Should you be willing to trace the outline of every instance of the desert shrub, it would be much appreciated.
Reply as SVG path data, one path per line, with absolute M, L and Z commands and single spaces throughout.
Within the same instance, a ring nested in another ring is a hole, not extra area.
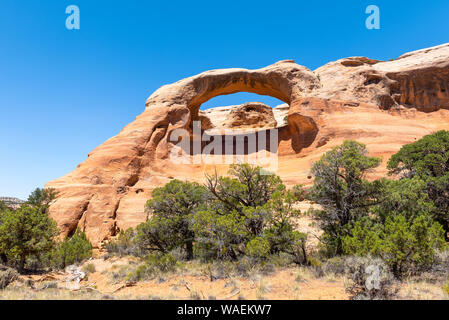
M 173 231 L 175 224 L 171 219 L 157 216 L 153 216 L 151 219 L 137 226 L 136 232 L 135 243 L 139 252 L 141 252 L 145 255 L 152 252 L 168 253 L 172 250 L 181 246 L 182 242 L 179 236 L 180 235 Z
M 413 143 L 403 146 L 396 154 L 392 156 L 388 163 L 389 173 L 399 175 L 402 180 L 409 180 L 413 179 L 414 183 L 421 180 L 419 184 L 420 192 L 426 194 L 433 206 L 431 213 L 433 218 L 442 225 L 445 231 L 446 240 L 449 240 L 449 147 L 449 131 L 439 131 L 433 134 L 428 135 Z
M 276 266 L 280 265 L 285 266 L 276 258 L 280 258 L 276 255 L 272 255 L 262 261 L 258 258 L 247 256 L 241 256 L 237 261 L 220 260 L 216 260 L 209 263 L 205 271 L 212 281 L 219 279 L 225 279 L 235 277 L 242 277 L 247 278 L 257 274 L 270 274 L 275 271 Z M 273 256 L 277 259 L 272 260 Z M 289 255 L 290 261 L 291 265 L 291 258 Z
M 0 201 L 0 216 L 2 213 L 3 212 L 11 209 L 2 201 Z M 1 217 L 0 220 L 1 222 Z
M 447 275 L 449 274 L 449 248 L 444 248 L 446 249 L 440 250 L 436 253 L 436 261 L 433 267 L 434 271 Z
M 8 265 L 16 266 L 20 272 L 24 270 L 27 259 L 33 258 L 41 261 L 43 256 L 48 254 L 54 247 L 55 243 L 53 239 L 57 234 L 56 224 L 48 215 L 42 207 L 35 207 L 24 205 L 16 211 L 4 211 L 1 218 L 0 233 L 0 253 L 3 259 L 7 260 Z
M 42 212 L 43 213 L 47 212 L 50 205 L 53 200 L 57 197 L 57 193 L 56 190 L 50 188 L 46 189 L 44 189 L 36 188 L 29 196 L 25 204 L 30 207 L 39 208 Z
M 178 264 L 177 260 L 170 254 L 150 254 L 146 259 L 147 264 L 150 266 L 163 273 L 171 272 L 175 271 Z
M 140 281 L 142 280 L 156 277 L 158 275 L 162 274 L 176 271 L 180 265 L 176 259 L 172 255 L 168 254 L 156 253 L 152 253 L 146 257 L 145 262 L 139 266 L 138 266 L 136 270 L 128 275 L 127 280 L 134 281 Z
M 92 251 L 93 247 L 91 243 L 88 239 L 85 233 L 78 229 L 72 237 L 64 239 L 63 241 L 58 244 L 56 248 L 52 254 L 51 259 L 53 266 L 60 268 L 64 268 L 68 266 L 76 263 L 80 263 L 86 259 L 90 258 L 92 255 Z
M 136 231 L 130 227 L 129 229 L 125 231 L 121 230 L 117 238 L 112 240 L 107 243 L 105 247 L 109 255 L 113 255 L 122 257 L 129 255 L 140 256 L 140 250 L 138 250 L 138 247 L 135 242 Z
M 153 199 L 148 201 L 147 208 L 153 215 L 148 221 L 138 226 L 134 240 L 137 248 L 141 253 L 158 252 L 165 254 L 182 249 L 186 253 L 185 258 L 189 260 L 194 256 L 204 262 L 209 262 L 217 259 L 237 261 L 246 255 L 255 260 L 263 261 L 273 254 L 287 253 L 293 257 L 295 262 L 299 264 L 308 263 L 305 249 L 306 235 L 295 230 L 294 218 L 298 217 L 301 212 L 293 207 L 301 195 L 300 186 L 290 193 L 277 175 L 263 173 L 262 168 L 243 164 L 231 166 L 228 177 L 218 176 L 207 176 L 206 186 L 175 180 L 153 192 Z M 118 243 L 111 243 L 111 251 L 120 251 Z
M 342 238 L 350 234 L 350 225 L 360 218 L 369 214 L 369 207 L 376 205 L 382 184 L 378 181 L 370 182 L 366 180 L 366 174 L 372 169 L 379 165 L 380 159 L 366 156 L 367 151 L 364 145 L 354 141 L 345 141 L 342 145 L 334 148 L 322 156 L 320 160 L 313 165 L 311 172 L 315 179 L 309 195 L 311 199 L 322 206 L 322 210 L 315 210 L 315 216 L 324 232 L 321 240 L 325 245 L 326 255 L 331 256 L 343 254 L 342 243 Z
M 298 195 L 295 194 L 295 188 L 292 192 L 284 190 L 279 190 L 273 193 L 270 200 L 267 202 L 266 207 L 270 213 L 267 218 L 266 227 L 264 231 L 265 238 L 270 243 L 270 253 L 278 253 L 282 252 L 290 254 L 294 257 L 294 261 L 298 264 L 308 264 L 306 251 L 305 248 L 307 237 L 307 235 L 299 232 L 294 229 L 298 226 L 294 223 L 294 219 L 300 216 L 300 210 L 295 209 L 294 205 L 298 200 Z
M 0 265 L 0 290 L 1 290 L 7 287 L 9 284 L 17 279 L 18 279 L 19 275 L 14 269 L 3 266 Z
M 236 272 L 237 268 L 235 263 L 229 261 L 217 260 L 209 264 L 207 269 L 207 273 L 211 280 L 224 279 L 231 277 L 231 276 L 236 274 Z M 246 274 L 246 271 L 243 272 Z
M 90 263 L 88 264 L 84 266 L 83 266 L 82 270 L 85 274 L 89 274 L 94 273 L 96 272 L 96 268 L 94 264 L 92 263 Z
M 248 256 L 262 261 L 267 259 L 270 253 L 270 245 L 268 241 L 260 237 L 256 237 L 248 242 L 246 245 L 246 253 Z
M 426 215 L 421 215 L 409 222 L 404 216 L 395 216 L 387 218 L 385 224 L 375 223 L 368 218 L 363 219 L 355 223 L 352 232 L 352 236 L 346 236 L 343 240 L 343 249 L 346 254 L 364 256 L 370 255 L 374 256 L 381 257 L 390 268 L 394 275 L 398 277 L 402 277 L 406 275 L 415 274 L 431 267 L 436 261 L 438 250 L 445 247 L 444 238 L 444 232 L 441 226 Z
M 351 299 L 358 300 L 388 300 L 394 298 L 397 291 L 395 287 L 394 277 L 389 270 L 388 266 L 379 258 L 363 257 L 351 257 L 346 259 L 345 263 L 346 273 L 351 283 L 347 286 L 346 291 L 351 295 Z
M 289 254 L 284 252 L 281 252 L 277 254 L 271 254 L 269 257 L 268 261 L 273 265 L 276 267 L 280 267 L 282 268 L 291 266 L 295 263 L 294 261 L 294 257 L 291 257 L 293 256 Z
M 231 166 L 229 173 L 231 177 L 208 176 L 206 186 L 210 194 L 204 210 L 199 211 L 193 218 L 193 228 L 196 239 L 196 244 L 208 258 L 237 260 L 246 254 L 263 260 L 262 256 L 266 257 L 270 254 L 276 254 L 283 252 L 293 255 L 298 263 L 305 263 L 307 260 L 303 249 L 306 239 L 305 235 L 295 231 L 294 219 L 301 213 L 293 207 L 301 195 L 298 187 L 296 191 L 297 195 L 287 190 L 278 176 L 264 173 L 260 167 L 242 164 Z
M 138 227 L 136 241 L 140 249 L 146 252 L 159 251 L 163 253 L 167 253 L 171 250 L 177 247 L 184 247 L 187 259 L 193 259 L 193 247 L 194 235 L 191 226 L 192 215 L 202 206 L 205 196 L 205 188 L 196 183 L 183 182 L 178 180 L 174 180 L 160 188 L 156 188 L 152 194 L 153 198 L 147 201 L 146 207 L 153 215 L 151 219 Z
M 344 275 L 346 274 L 346 261 L 345 257 L 341 256 L 336 256 L 325 261 L 322 265 L 322 269 L 325 274 Z
M 292 193 L 297 201 L 302 201 L 306 200 L 307 196 L 308 196 L 307 192 L 302 184 L 298 184 L 300 185 L 295 185 L 292 190 Z
M 196 246 L 199 248 L 197 252 L 203 254 L 202 259 L 207 260 L 208 258 L 217 259 L 237 259 L 238 252 L 243 252 L 245 247 L 244 243 L 248 236 L 248 232 L 245 226 L 245 219 L 236 212 L 223 215 L 216 214 L 212 211 L 200 211 L 194 216 L 192 228 L 196 236 Z
M 447 282 L 443 284 L 443 292 L 447 295 L 449 296 L 449 280 L 447 281 L 445 281 Z

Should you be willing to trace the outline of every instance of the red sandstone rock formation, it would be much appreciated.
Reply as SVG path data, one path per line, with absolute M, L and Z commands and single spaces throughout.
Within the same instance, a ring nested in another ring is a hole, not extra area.
M 436 130 L 449 128 L 449 44 L 405 54 L 395 61 L 383 62 L 361 57 L 349 58 L 330 63 L 312 72 L 288 59 L 258 70 L 230 69 L 208 71 L 160 88 L 147 99 L 145 111 L 119 133 L 91 152 L 88 159 L 67 175 L 46 185 L 59 190 L 59 196 L 50 209 L 51 215 L 57 222 L 63 235 L 70 235 L 78 227 L 84 230 L 96 246 L 120 230 L 135 226 L 147 218 L 143 206 L 154 188 L 162 185 L 174 178 L 203 181 L 204 172 L 217 167 L 220 173 L 226 173 L 227 166 L 199 164 L 174 164 L 169 156 L 176 143 L 169 138 L 178 128 L 192 132 L 192 121 L 202 120 L 202 131 L 215 128 L 214 119 L 226 119 L 222 114 L 231 114 L 228 108 L 218 108 L 200 112 L 201 104 L 216 96 L 244 91 L 276 97 L 289 105 L 274 109 L 274 118 L 261 108 L 252 110 L 252 116 L 245 113 L 245 106 L 238 107 L 239 111 L 226 121 L 224 126 L 232 126 L 232 120 L 238 119 L 238 127 L 276 127 L 276 120 L 288 110 L 288 123 L 277 123 L 279 134 L 279 168 L 277 172 L 289 185 L 312 182 L 307 178 L 311 164 L 332 147 L 348 139 L 355 139 L 366 144 L 373 155 L 381 156 L 385 160 L 402 146 Z M 259 117 L 264 123 L 258 126 L 251 119 Z M 385 169 L 383 165 L 373 176 L 384 174 Z
M 224 125 L 225 127 L 236 128 L 275 128 L 277 125 L 272 108 L 262 103 L 256 102 L 246 103 L 242 105 L 232 109 L 228 116 Z

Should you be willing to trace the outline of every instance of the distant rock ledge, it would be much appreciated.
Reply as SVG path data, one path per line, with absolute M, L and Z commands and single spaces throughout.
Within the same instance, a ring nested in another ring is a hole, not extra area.
M 7 206 L 13 209 L 18 209 L 25 201 L 17 198 L 11 197 L 0 197 L 0 202 L 4 202 L 6 205 Z

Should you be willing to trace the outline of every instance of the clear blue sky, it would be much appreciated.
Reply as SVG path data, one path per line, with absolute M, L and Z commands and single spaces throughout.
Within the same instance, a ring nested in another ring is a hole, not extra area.
M 209 69 L 234 67 L 259 68 L 283 59 L 293 59 L 298 63 L 314 69 L 330 61 L 349 56 L 367 56 L 378 59 L 394 58 L 405 52 L 449 42 L 449 2 L 445 0 L 417 1 L 342 1 L 282 1 L 162 1 L 122 0 L 116 1 L 94 0 L 0 0 L 0 104 L 1 118 L 0 195 L 26 198 L 31 190 L 71 171 L 86 158 L 90 151 L 118 132 L 143 111 L 146 98 L 160 86 Z M 247 94 L 238 94 L 213 99 L 206 106 L 234 104 L 257 100 L 276 105 L 277 101 Z M 79 6 L 81 13 L 81 30 L 70 31 L 65 28 L 65 7 L 73 4 Z M 365 8 L 372 3 L 381 9 L 381 30 L 367 30 Z

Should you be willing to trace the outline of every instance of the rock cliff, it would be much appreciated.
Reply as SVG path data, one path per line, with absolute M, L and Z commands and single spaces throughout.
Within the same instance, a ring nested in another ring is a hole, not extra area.
M 118 134 L 91 152 L 88 158 L 72 172 L 59 179 L 49 182 L 47 186 L 59 190 L 59 196 L 50 208 L 51 215 L 57 222 L 63 235 L 71 235 L 79 226 L 97 246 L 120 230 L 135 226 L 148 218 L 143 206 L 154 188 L 169 182 L 173 178 L 202 181 L 205 172 L 216 169 L 221 173 L 226 173 L 227 165 L 199 163 L 173 163 L 170 156 L 178 142 L 172 139 L 180 129 L 189 133 L 190 139 L 194 139 L 194 121 L 201 121 L 201 132 L 206 133 L 223 128 L 250 130 L 259 133 L 277 127 L 278 168 L 277 172 L 289 186 L 297 183 L 310 184 L 309 168 L 322 154 L 347 139 L 355 139 L 366 144 L 371 154 L 382 157 L 385 162 L 371 177 L 384 174 L 386 160 L 403 145 L 437 130 L 449 128 L 449 44 L 405 54 L 394 61 L 383 62 L 362 57 L 353 57 L 336 61 L 312 71 L 289 60 L 281 61 L 259 70 L 233 69 L 212 70 L 163 86 L 152 94 L 146 102 L 144 112 Z M 274 97 L 286 103 L 273 109 L 259 103 L 250 103 L 239 106 L 223 107 L 200 111 L 200 105 L 214 97 L 244 91 Z M 201 148 L 207 148 L 207 142 L 202 142 Z M 251 153 L 251 149 L 246 148 L 244 153 Z M 196 157 L 192 152 L 186 157 Z

